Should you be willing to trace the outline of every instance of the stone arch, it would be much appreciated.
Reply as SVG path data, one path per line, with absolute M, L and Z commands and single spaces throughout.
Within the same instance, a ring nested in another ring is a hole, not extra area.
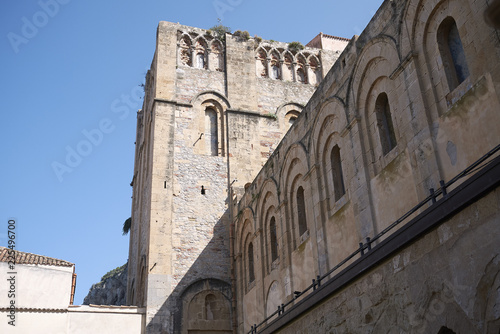
M 309 161 L 307 157 L 308 152 L 302 143 L 297 143 L 289 147 L 282 162 L 281 166 L 279 186 L 280 189 L 283 189 L 284 193 L 283 200 L 288 201 L 287 194 L 289 190 L 289 184 L 293 175 L 297 173 L 302 173 L 300 174 L 305 175 L 309 169 Z
M 212 43 L 210 47 L 211 51 L 209 55 L 209 69 L 215 71 L 223 72 L 225 68 L 224 61 L 224 49 L 222 44 L 219 40 L 215 39 L 211 42 Z
M 311 225 L 309 223 L 307 233 L 299 233 L 299 225 L 297 199 L 297 192 L 300 186 L 305 190 L 305 217 L 311 224 L 314 219 L 308 218 L 313 216 L 307 213 L 312 209 L 310 202 L 311 198 L 309 193 L 310 189 L 304 178 L 309 169 L 307 155 L 305 148 L 300 144 L 296 144 L 289 148 L 282 165 L 280 188 L 283 189 L 284 194 L 283 199 L 286 203 L 286 220 L 287 224 L 286 229 L 291 235 L 291 249 L 294 249 L 308 237 Z
M 278 306 L 280 306 L 284 301 L 284 293 L 280 283 L 275 280 L 269 284 L 266 295 L 266 302 L 265 307 L 266 311 L 265 316 L 268 317 L 272 314 L 277 311 Z
M 352 94 L 354 94 L 354 102 L 356 110 L 359 112 L 360 107 L 363 105 L 366 98 L 366 91 L 377 78 L 381 76 L 385 76 L 389 77 L 400 62 L 400 57 L 394 38 L 381 35 L 374 38 L 367 43 L 359 55 L 353 74 Z
M 475 296 L 474 309 L 474 319 L 484 319 L 484 324 L 485 332 L 490 333 L 500 332 L 500 320 L 498 316 L 498 302 L 500 299 L 500 254 L 492 254 L 482 273 L 484 273 L 477 284 L 474 295 Z
M 294 62 L 295 62 L 293 54 L 289 51 L 285 51 L 283 54 L 283 61 L 282 72 L 283 80 L 286 81 L 295 81 L 294 68 Z
M 354 72 L 353 87 L 353 92 L 355 103 L 355 113 L 361 120 L 362 138 L 366 156 L 371 158 L 366 162 L 369 167 L 371 178 L 375 175 L 397 155 L 396 151 L 392 156 L 384 157 L 376 126 L 376 120 L 375 107 L 376 99 L 379 93 L 385 92 L 388 96 L 389 104 L 394 107 L 391 109 L 395 134 L 397 142 L 402 142 L 399 139 L 399 125 L 402 115 L 403 110 L 398 110 L 398 105 L 393 101 L 398 101 L 400 105 L 409 105 L 409 101 L 403 101 L 409 97 L 402 93 L 404 85 L 400 76 L 390 78 L 395 68 L 395 64 L 399 64 L 400 59 L 394 39 L 384 36 L 378 36 L 369 42 L 362 51 Z M 367 162 L 376 162 L 375 164 Z
M 469 77 L 469 72 L 468 65 L 460 35 L 457 28 L 455 20 L 451 16 L 447 16 L 441 23 L 438 28 L 437 34 L 438 42 L 438 47 L 441 57 L 445 74 L 448 82 L 449 90 L 452 91 Z
M 283 80 L 282 76 L 281 59 L 280 53 L 275 49 L 272 49 L 269 54 L 269 77 L 276 80 Z
M 191 103 L 198 116 L 191 124 L 194 127 L 193 136 L 191 140 L 194 144 L 194 149 L 195 153 L 219 156 L 225 156 L 226 145 L 225 116 L 226 111 L 230 106 L 227 100 L 220 93 L 212 91 L 207 91 L 201 93 L 194 97 Z M 215 121 L 209 118 L 212 111 L 215 115 Z M 215 129 L 216 133 L 210 133 L 211 128 Z M 208 121 L 213 121 L 213 124 Z
M 208 43 L 204 37 L 200 36 L 195 39 L 194 44 L 194 51 L 193 49 L 194 56 L 193 67 L 203 69 L 208 69 Z
M 340 133 L 346 128 L 348 123 L 345 111 L 345 103 L 338 97 L 334 96 L 327 99 L 321 106 L 315 117 L 314 123 L 312 127 L 312 138 L 313 152 L 311 164 L 316 164 L 320 162 L 320 149 L 325 141 L 321 139 L 325 136 L 323 135 L 335 132 Z
M 247 208 L 243 209 L 240 215 L 236 229 L 236 233 L 235 252 L 238 256 L 242 254 L 244 250 L 244 246 L 243 243 L 245 238 L 248 233 L 254 235 L 256 230 L 254 219 L 254 213 L 251 208 L 247 207 Z
M 269 77 L 268 68 L 267 56 L 268 56 L 267 52 L 263 47 L 259 47 L 256 52 L 256 57 L 255 55 L 256 63 L 256 73 L 257 77 L 261 77 L 265 78 Z
M 333 174 L 332 172 L 334 167 L 331 162 L 331 153 L 335 146 L 339 146 L 342 164 L 342 176 L 344 184 L 344 192 L 347 192 L 349 175 L 346 168 L 346 158 L 347 152 L 344 140 L 340 134 L 347 128 L 347 120 L 345 116 L 345 108 L 341 100 L 337 98 L 332 98 L 322 105 L 320 110 L 315 119 L 312 132 L 312 142 L 313 148 L 312 163 L 319 167 L 318 185 L 320 190 L 320 199 L 326 199 L 327 212 L 332 212 L 338 199 L 334 196 L 336 189 L 334 186 Z
M 291 125 L 299 116 L 304 107 L 304 106 L 298 103 L 294 102 L 289 102 L 283 104 L 278 107 L 275 113 L 279 122 L 280 129 L 284 132 L 289 129 Z
M 307 62 L 309 66 L 308 67 L 308 72 L 309 70 L 308 76 L 310 84 L 315 85 L 319 85 L 322 79 L 322 69 L 321 64 L 319 60 L 315 55 L 312 54 L 308 57 Z
M 262 231 L 262 255 L 265 271 L 264 275 L 269 274 L 272 269 L 273 259 L 272 253 L 273 249 L 273 242 L 276 242 L 277 246 L 276 252 L 279 252 L 279 245 L 282 238 L 282 230 L 281 221 L 278 209 L 279 207 L 279 199 L 277 185 L 273 179 L 267 179 L 263 184 L 261 188 L 258 206 L 257 206 L 259 214 L 259 227 Z M 275 233 L 276 240 L 273 240 L 270 228 L 270 222 L 273 216 L 274 217 L 275 229 Z
M 423 73 L 434 73 L 434 75 L 425 75 L 420 77 L 423 85 L 431 87 L 430 91 L 434 94 L 433 98 L 429 93 L 429 112 L 431 119 L 436 119 L 447 110 L 449 101 L 445 97 L 450 91 L 447 77 L 439 49 L 439 27 L 447 17 L 453 18 L 455 22 L 463 45 L 466 58 L 471 58 L 468 54 L 477 52 L 473 45 L 474 34 L 464 34 L 470 18 L 473 15 L 469 2 L 465 2 L 453 0 L 425 0 L 425 7 L 424 0 L 412 0 L 407 3 L 404 14 L 404 19 L 408 23 L 400 37 L 401 51 L 407 53 L 413 52 L 420 55 L 416 61 L 419 70 Z
M 295 71 L 296 77 L 296 81 L 300 83 L 306 84 L 309 82 L 308 77 L 308 72 L 307 67 L 308 67 L 307 63 L 306 58 L 303 54 L 299 53 L 296 56 L 297 61 L 295 62 L 297 63 Z
M 192 42 L 191 38 L 188 34 L 184 33 L 180 36 L 178 44 L 178 63 L 179 65 L 188 66 L 192 66 Z
M 215 278 L 200 279 L 191 284 L 183 290 L 177 302 L 179 312 L 175 312 L 174 317 L 174 326 L 176 329 L 176 333 L 188 334 L 193 332 L 211 330 L 211 333 L 226 333 L 232 329 L 231 291 L 231 287 L 229 283 Z

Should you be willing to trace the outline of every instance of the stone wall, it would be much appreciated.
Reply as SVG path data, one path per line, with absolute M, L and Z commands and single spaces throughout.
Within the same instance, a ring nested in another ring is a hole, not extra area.
M 441 180 L 447 181 L 499 144 L 499 59 L 500 45 L 494 30 L 484 22 L 483 13 L 487 6 L 487 1 L 449 0 L 398 0 L 384 2 L 362 34 L 351 41 L 324 79 L 287 133 L 234 208 L 235 240 L 234 254 L 237 280 L 238 332 L 245 333 L 277 309 L 277 305 L 293 300 L 295 291 L 302 291 L 311 284 L 311 279 L 328 271 L 369 239 L 375 236 L 429 195 L 429 188 L 439 189 Z M 353 316 L 352 324 L 345 330 L 360 331 L 353 326 L 365 315 L 351 305 L 348 296 L 356 293 L 347 290 L 344 313 L 337 318 L 340 323 Z M 434 256 L 424 257 L 414 268 L 423 272 L 434 263 L 442 262 L 442 250 L 430 251 Z M 400 295 L 390 296 L 380 307 L 395 307 Z M 304 330 L 311 322 L 298 323 L 290 332 Z M 308 332 L 315 332 L 322 320 L 315 319 Z M 381 311 L 366 318 L 372 324 Z M 383 272 L 379 281 L 388 280 L 389 272 Z M 486 265 L 482 260 L 474 264 L 480 270 Z M 468 267 L 470 263 L 462 259 L 457 265 Z M 456 254 L 469 251 L 459 247 Z M 388 232 L 376 242 L 388 237 Z M 481 240 L 479 234 L 472 240 Z M 483 235 L 485 241 L 492 236 Z M 466 232 L 463 243 L 469 238 Z M 396 323 L 405 322 L 398 318 Z
M 497 189 L 444 223 L 427 235 L 399 252 L 358 279 L 349 284 L 329 299 L 287 326 L 280 329 L 279 333 L 338 333 L 359 332 L 388 333 L 439 333 L 444 326 L 457 333 L 497 333 L 500 328 L 500 315 L 498 311 L 498 303 L 500 283 L 500 255 L 496 246 L 500 232 L 499 219 L 500 191 Z
M 205 329 L 225 331 L 234 327 L 234 298 L 231 288 L 230 234 L 231 226 L 229 185 L 242 194 L 245 185 L 253 179 L 311 96 L 318 82 L 327 73 L 324 63 L 331 65 L 341 52 L 308 48 L 301 50 L 288 50 L 288 44 L 269 41 L 258 41 L 228 34 L 221 37 L 210 31 L 161 21 L 158 28 L 157 47 L 146 81 L 144 105 L 138 116 L 134 178 L 127 295 L 128 305 L 146 306 L 146 332 L 151 333 L 178 333 Z M 202 322 L 178 316 L 191 309 L 201 312 Z M 214 312 L 225 308 L 229 302 L 229 311 Z M 228 319 L 213 319 L 214 314 Z M 201 310 L 208 308 L 212 311 L 204 314 Z M 267 69 L 263 75 L 258 66 Z M 197 291 L 202 295 L 196 296 L 191 291 Z

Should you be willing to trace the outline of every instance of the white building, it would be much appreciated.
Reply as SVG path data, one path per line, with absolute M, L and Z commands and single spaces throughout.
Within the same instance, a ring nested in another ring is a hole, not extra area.
M 144 309 L 135 307 L 99 306 L 95 305 L 85 306 L 76 306 L 72 305 L 76 282 L 75 265 L 66 261 L 23 252 L 15 251 L 15 264 L 9 249 L 4 247 L 0 247 L 0 310 L 0 333 L 45 334 L 70 334 L 101 333 L 112 334 L 141 333 Z

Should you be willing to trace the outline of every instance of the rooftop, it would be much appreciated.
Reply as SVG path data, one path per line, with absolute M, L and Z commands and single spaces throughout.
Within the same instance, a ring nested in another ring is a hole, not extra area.
M 62 266 L 69 267 L 74 266 L 74 264 L 63 260 L 57 259 L 35 254 L 23 252 L 15 250 L 15 263 L 18 264 L 48 265 L 57 266 Z M 0 246 L 0 262 L 8 262 L 13 258 L 9 254 L 10 249 L 5 247 Z

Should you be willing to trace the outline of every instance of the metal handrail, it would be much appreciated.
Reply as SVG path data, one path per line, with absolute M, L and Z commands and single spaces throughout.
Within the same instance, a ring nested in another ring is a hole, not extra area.
M 449 187 L 462 178 L 470 174 L 478 171 L 488 165 L 491 161 L 481 166 L 481 164 L 500 150 L 500 144 L 499 144 L 475 162 L 469 166 L 446 183 L 442 179 L 440 182 L 440 188 L 436 190 L 432 188 L 429 190 L 431 194 L 423 200 L 371 239 L 366 237 L 366 243 L 360 243 L 359 248 L 344 259 L 322 276 L 318 276 L 314 279 L 312 284 L 302 291 L 295 291 L 292 299 L 286 303 L 278 306 L 278 310 L 273 313 L 258 324 L 254 324 L 251 329 L 247 334 L 257 334 L 259 327 L 266 323 L 272 318 L 277 315 L 279 317 L 285 313 L 285 308 L 296 301 L 300 297 L 310 290 L 312 288 L 314 292 L 317 287 L 321 286 L 321 281 L 326 278 L 353 258 L 360 253 L 362 257 L 365 253 L 365 250 L 370 251 L 372 243 L 379 239 L 420 209 L 430 201 L 434 204 L 436 203 L 436 198 L 440 195 L 445 199 L 447 195 L 447 188 Z M 337 278 L 334 276 L 327 281 Z

